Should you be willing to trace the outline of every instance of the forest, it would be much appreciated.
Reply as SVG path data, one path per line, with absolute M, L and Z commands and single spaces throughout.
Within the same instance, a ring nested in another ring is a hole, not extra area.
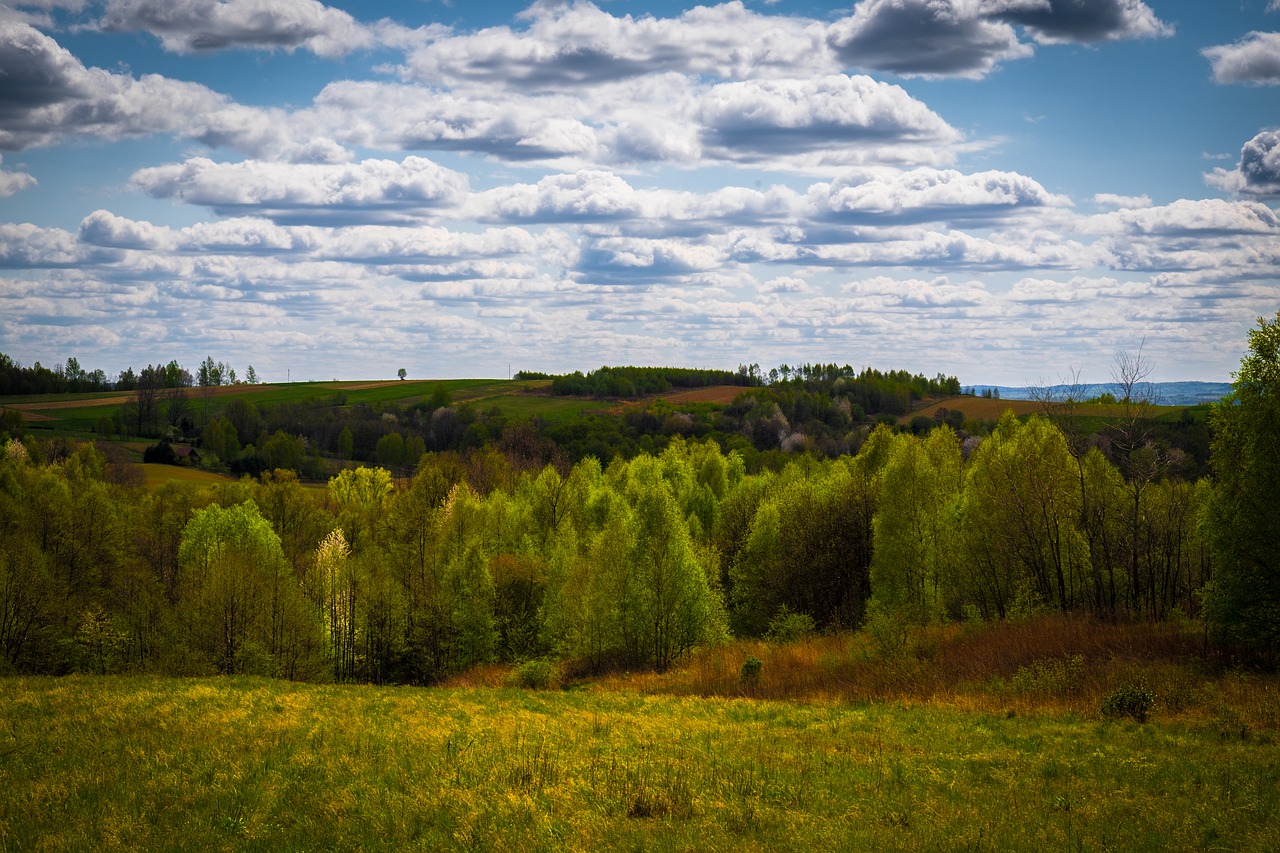
M 938 421 L 925 433 L 878 423 L 852 455 L 791 454 L 776 468 L 749 471 L 742 454 L 713 440 L 670 435 L 661 452 L 541 461 L 490 442 L 468 451 L 423 451 L 409 477 L 375 465 L 348 466 L 319 486 L 282 467 L 214 485 L 137 486 L 93 444 L 7 437 L 0 474 L 0 670 L 20 673 L 139 672 L 178 674 L 248 673 L 306 680 L 430 684 L 479 663 L 555 659 L 574 672 L 670 667 L 692 649 L 728 639 L 860 628 L 882 632 L 949 620 L 1003 620 L 1041 611 L 1079 613 L 1110 621 L 1204 618 L 1212 640 L 1266 658 L 1280 639 L 1280 599 L 1274 555 L 1280 428 L 1280 315 L 1255 329 L 1232 396 L 1213 410 L 1212 477 L 1187 477 L 1178 452 L 1152 442 L 1143 419 L 1113 421 L 1105 433 L 1083 434 L 1050 414 L 1019 418 L 1007 412 L 986 435 L 962 438 L 950 424 Z

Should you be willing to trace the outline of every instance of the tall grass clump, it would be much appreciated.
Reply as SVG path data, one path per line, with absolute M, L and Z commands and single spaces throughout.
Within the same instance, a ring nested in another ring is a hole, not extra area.
M 1140 723 L 1146 722 L 1155 705 L 1155 696 L 1147 686 L 1145 679 L 1139 678 L 1133 681 L 1128 682 L 1109 692 L 1102 699 L 1100 708 L 1103 716 L 1109 719 L 1130 718 Z

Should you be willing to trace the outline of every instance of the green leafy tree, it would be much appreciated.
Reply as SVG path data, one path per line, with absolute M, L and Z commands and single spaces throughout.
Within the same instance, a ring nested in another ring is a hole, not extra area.
M 636 546 L 629 558 L 635 585 L 623 615 L 623 623 L 632 630 L 630 639 L 640 662 L 663 671 L 695 646 L 722 638 L 724 634 L 723 606 L 710 585 L 706 571 L 696 558 L 689 531 L 672 490 L 661 480 L 652 479 L 638 483 L 634 493 L 636 528 Z
M 365 589 L 358 562 L 350 559 L 351 553 L 341 529 L 337 527 L 324 538 L 317 549 L 313 582 L 311 586 L 313 600 L 321 610 L 334 680 L 339 682 L 348 681 L 356 677 L 359 671 L 359 651 L 358 640 Z
M 966 574 L 960 581 L 965 602 L 977 604 L 986 616 L 1004 616 L 1037 606 L 1074 607 L 1080 600 L 1083 583 L 1090 571 L 1087 541 L 1079 528 L 1080 500 L 1076 466 L 1061 432 L 1042 416 L 1033 416 L 1023 424 L 1010 410 L 972 456 L 958 508 Z
M 50 655 L 58 642 L 58 625 L 62 621 L 65 590 L 58 584 L 50 570 L 48 558 L 28 536 L 5 535 L 6 545 L 0 549 L 0 673 L 45 671 L 57 659 Z
M 868 458 L 853 459 L 815 465 L 806 476 L 803 462 L 788 463 L 775 493 L 760 504 L 747 539 L 730 570 L 734 626 L 743 633 L 763 634 L 781 608 L 808 615 L 821 627 L 858 625 L 862 621 L 869 592 L 869 571 L 872 552 L 872 525 L 879 479 L 867 468 Z
M 259 454 L 266 469 L 276 469 L 299 470 L 303 467 L 306 457 L 306 444 L 302 437 L 288 434 L 282 430 L 277 430 L 259 447 Z
M 285 557 L 278 537 L 252 500 L 228 508 L 212 505 L 196 513 L 184 528 L 179 558 L 187 588 L 184 594 L 184 616 L 194 644 L 223 673 L 277 674 L 292 677 L 309 675 L 323 646 L 318 615 L 307 603 Z
M 1232 394 L 1212 411 L 1214 433 L 1210 459 L 1218 483 L 1204 513 L 1205 534 L 1214 555 L 1213 578 L 1204 590 L 1204 614 L 1211 637 L 1218 642 L 1240 642 L 1273 656 L 1280 647 L 1280 431 L 1280 311 L 1272 322 L 1260 317 L 1257 328 L 1249 332 L 1249 348 L 1235 377 Z
M 344 427 L 338 436 L 336 450 L 340 459 L 348 460 L 352 458 L 354 447 L 354 435 L 352 431 L 349 427 Z
M 403 436 L 398 432 L 390 432 L 379 439 L 376 445 L 376 453 L 379 464 L 387 468 L 398 468 L 404 464 L 405 452 Z
M 383 517 L 383 511 L 394 489 L 390 472 L 382 468 L 361 467 L 354 469 L 345 469 L 328 482 L 329 493 L 337 507 L 348 541 L 357 551 L 367 541 L 372 542 Z
M 944 592 L 951 581 L 950 565 L 955 546 L 948 523 L 948 508 L 961 490 L 961 457 L 959 441 L 949 427 L 936 427 L 925 441 L 904 433 L 896 439 L 882 473 L 880 497 L 874 521 L 874 545 L 870 576 L 874 608 L 918 624 L 942 617 L 945 605 Z
M 203 448 L 222 462 L 233 460 L 239 455 L 241 448 L 237 433 L 230 421 L 220 417 L 210 420 L 202 432 L 201 444 Z

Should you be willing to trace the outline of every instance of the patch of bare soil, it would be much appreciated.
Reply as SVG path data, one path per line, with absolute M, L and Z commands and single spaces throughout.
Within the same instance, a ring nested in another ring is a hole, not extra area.
M 732 402 L 739 395 L 747 389 L 739 386 L 725 385 L 700 388 L 680 392 L 662 395 L 663 399 L 676 404 L 685 403 L 708 403 L 726 405 Z

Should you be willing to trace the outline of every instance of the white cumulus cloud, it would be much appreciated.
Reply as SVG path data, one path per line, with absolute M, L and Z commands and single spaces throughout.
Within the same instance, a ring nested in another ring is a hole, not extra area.
M 98 25 L 107 32 L 145 31 L 157 36 L 166 50 L 177 53 L 201 53 L 237 48 L 280 49 L 289 51 L 302 47 L 318 55 L 331 58 L 342 57 L 354 50 L 374 47 L 382 39 L 379 30 L 403 30 L 386 22 L 373 26 L 362 24 L 346 12 L 312 0 L 108 0 Z
M 208 207 L 227 216 L 249 211 L 278 221 L 367 221 L 409 219 L 458 204 L 468 192 L 467 177 L 425 158 L 410 156 L 399 162 L 377 159 L 345 164 L 296 164 L 253 161 L 221 164 L 205 158 L 193 158 L 183 163 L 141 169 L 133 175 L 132 184 L 152 196 Z
M 1209 47 L 1201 51 L 1210 61 L 1215 81 L 1223 84 L 1242 83 L 1261 85 L 1280 85 L 1280 33 L 1254 31 L 1234 44 Z
M 1280 131 L 1271 130 L 1259 133 L 1242 147 L 1239 164 L 1232 170 L 1217 168 L 1205 175 L 1205 181 L 1211 185 L 1231 192 L 1263 198 L 1280 198 Z

